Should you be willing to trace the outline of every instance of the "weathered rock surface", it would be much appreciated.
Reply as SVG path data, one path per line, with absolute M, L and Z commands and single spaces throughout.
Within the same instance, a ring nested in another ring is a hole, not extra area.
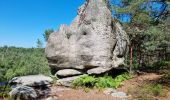
M 42 75 L 28 75 L 30 76 L 25 76 L 17 77 L 13 78 L 9 83 L 11 85 L 12 89 L 12 92 L 11 90 L 10 94 L 13 100 L 37 100 L 41 98 L 45 98 L 49 96 L 50 96 L 51 90 L 49 86 L 52 84 L 53 79 L 50 77 L 49 77 Z
M 56 74 L 56 76 L 62 76 L 60 77 L 71 76 L 79 75 L 84 74 L 82 72 L 72 69 L 65 69 L 63 70 L 59 70 Z
M 10 95 L 13 99 L 11 100 L 37 100 L 38 96 L 36 92 L 33 88 L 26 86 L 20 86 L 15 88 L 9 93 Z
M 72 82 L 76 79 L 80 77 L 82 75 L 78 76 L 69 77 L 57 80 L 57 85 L 66 86 L 67 87 L 71 87 L 72 86 Z
M 17 77 L 13 78 L 9 83 L 13 86 L 15 87 L 18 86 L 35 86 L 50 85 L 53 81 L 54 80 L 50 77 L 49 77 L 42 75 L 28 75 L 30 76 L 25 76 Z
M 78 69 L 82 70 L 86 69 L 87 73 L 92 74 L 98 74 L 103 73 L 112 69 L 113 68 L 115 68 L 124 63 L 124 56 L 126 52 L 127 42 L 128 44 L 128 39 L 126 33 L 122 28 L 120 24 L 112 19 L 112 16 L 108 0 L 87 0 L 85 4 L 84 4 L 79 8 L 77 17 L 74 20 L 70 26 L 65 25 L 61 25 L 58 32 L 55 32 L 51 34 L 48 40 L 48 42 L 45 50 L 48 61 L 51 68 L 56 70 L 67 69 Z

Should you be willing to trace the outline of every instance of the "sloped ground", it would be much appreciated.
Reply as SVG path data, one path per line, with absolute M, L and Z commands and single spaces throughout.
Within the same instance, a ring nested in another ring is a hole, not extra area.
M 143 73 L 142 75 L 136 76 L 138 75 L 134 76 L 135 77 L 129 80 L 127 80 L 123 82 L 121 87 L 119 88 L 118 89 L 118 90 L 123 91 L 127 93 L 130 88 L 133 89 L 134 89 L 141 86 L 145 83 L 151 81 L 149 82 L 154 81 L 155 81 L 159 79 L 160 77 L 161 79 L 161 75 L 159 75 L 155 73 Z
M 60 87 L 54 86 L 52 89 L 53 92 L 52 93 L 55 98 L 53 99 L 56 100 L 120 100 L 117 98 L 113 97 L 109 95 L 105 95 L 102 91 L 103 90 L 91 89 L 73 89 L 64 87 Z M 116 90 L 121 91 L 122 91 L 126 93 L 128 93 L 131 88 L 131 90 L 133 89 L 135 90 L 136 88 L 141 87 L 144 83 L 149 82 L 151 83 L 152 82 L 159 80 L 160 77 L 161 79 L 161 75 L 159 75 L 155 73 L 144 73 L 144 74 L 136 76 L 133 76 L 135 77 L 131 79 L 123 82 L 121 87 Z M 166 97 L 154 97 L 154 100 L 170 100 L 170 92 L 168 92 Z M 128 98 L 133 100 L 132 96 L 131 98 Z
M 140 86 L 141 88 L 144 84 L 153 83 L 153 84 L 158 82 L 159 80 L 159 79 L 163 76 L 155 73 L 143 73 L 142 75 L 136 76 L 133 78 L 129 80 L 123 82 L 123 85 L 119 88 L 118 89 L 119 91 L 123 91 L 127 93 L 130 93 L 128 92 L 133 91 L 139 88 Z M 155 97 L 157 96 L 153 97 L 153 100 L 170 100 L 170 92 L 168 88 L 167 87 L 168 93 L 167 91 L 167 96 L 165 97 Z M 135 95 L 137 94 L 132 94 Z M 147 98 L 146 100 L 148 100 Z
M 109 95 L 105 95 L 103 92 L 103 90 L 93 89 L 75 89 L 63 87 L 57 86 L 53 86 L 52 89 L 52 96 L 54 97 L 48 100 L 122 100 L 117 98 L 116 98 Z M 130 89 L 131 90 L 135 90 L 140 87 L 146 83 L 154 83 L 158 81 L 161 77 L 163 75 L 161 75 L 154 73 L 142 73 L 141 75 L 137 75 L 135 76 L 131 79 L 123 82 L 121 87 L 120 87 L 116 90 L 124 92 L 130 95 L 132 95 L 131 98 L 127 98 L 130 100 L 134 100 L 133 96 L 137 94 L 129 94 Z M 170 100 L 170 92 L 169 90 L 166 97 L 153 97 L 153 99 L 151 100 Z M 0 98 L 0 100 L 5 100 L 1 98 Z M 145 99 L 140 99 L 143 100 Z M 147 100 L 146 98 L 145 100 Z

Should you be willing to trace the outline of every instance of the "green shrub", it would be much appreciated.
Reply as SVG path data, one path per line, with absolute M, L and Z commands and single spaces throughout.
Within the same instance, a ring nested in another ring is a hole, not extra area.
M 158 84 L 146 84 L 142 85 L 142 86 L 135 89 L 131 89 L 133 90 L 129 91 L 129 94 L 133 94 L 131 95 L 135 98 L 133 99 L 142 100 L 155 100 L 154 96 L 155 97 L 160 96 L 161 97 L 165 97 L 167 93 L 167 91 L 162 85 Z
M 170 67 L 170 61 L 157 61 L 159 62 L 155 62 L 152 66 L 158 69 L 167 69 L 168 67 L 169 65 Z
M 75 87 L 80 87 L 78 86 L 87 87 L 93 87 L 97 81 L 97 78 L 93 77 L 95 76 L 90 76 L 86 74 L 84 75 L 83 75 L 79 78 L 73 81 L 74 88 Z
M 159 84 L 154 84 L 156 85 L 152 85 L 148 88 L 150 88 L 153 94 L 153 95 L 158 96 L 166 96 L 166 92 L 167 92 L 163 87 L 163 86 Z
M 166 71 L 163 77 L 165 80 L 170 80 L 170 69 L 167 71 Z
M 95 83 L 95 87 L 100 88 L 113 87 L 114 87 L 116 83 L 112 82 L 114 81 L 112 77 L 110 76 L 103 76 L 105 77 L 101 77 L 97 78 L 97 82 Z
M 118 88 L 121 84 L 122 82 L 126 80 L 131 78 L 131 75 L 127 74 L 129 73 L 125 73 L 123 74 L 116 76 L 118 77 L 113 78 L 110 76 L 106 75 L 102 77 L 100 77 L 90 76 L 86 74 L 81 76 L 81 77 L 73 81 L 73 86 L 76 87 L 90 87 L 94 88 L 92 87 L 103 88 L 110 88 L 108 87 L 113 88 Z
M 164 72 L 163 74 L 164 74 L 162 78 L 161 79 L 162 82 L 166 84 L 164 85 L 170 86 L 169 82 L 170 84 L 170 61 L 168 62 L 169 61 L 165 62 L 167 66 L 167 68 Z
M 6 86 L 0 86 L 0 92 L 1 90 L 0 95 L 0 97 L 4 98 L 10 98 L 9 93 L 11 90 L 10 86 L 8 85 Z M 8 100 L 10 99 L 6 99 Z
M 118 75 L 117 77 L 113 78 L 111 76 L 107 76 L 107 75 L 103 77 L 99 77 L 95 85 L 97 88 L 105 88 L 109 87 L 114 88 L 118 88 L 121 84 L 122 82 L 131 78 L 131 75 L 127 73 L 123 73 L 125 74 Z

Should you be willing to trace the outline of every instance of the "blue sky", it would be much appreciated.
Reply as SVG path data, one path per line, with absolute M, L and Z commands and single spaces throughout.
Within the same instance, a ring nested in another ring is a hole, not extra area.
M 56 30 L 57 30 L 61 23 L 62 24 L 70 24 L 76 15 L 77 13 L 77 9 L 80 5 L 84 3 L 85 0 L 0 0 L 0 46 L 9 45 L 7 46 L 26 47 L 36 47 L 36 42 L 38 38 L 39 38 L 44 41 L 43 35 L 42 35 L 45 29 L 52 28 Z

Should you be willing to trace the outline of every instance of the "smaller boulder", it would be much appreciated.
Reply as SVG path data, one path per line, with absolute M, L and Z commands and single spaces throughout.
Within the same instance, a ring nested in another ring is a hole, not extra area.
M 28 75 L 30 76 L 26 76 L 16 77 L 14 78 L 9 82 L 12 87 L 23 86 L 29 86 L 33 87 L 36 86 L 34 87 L 38 86 L 49 85 L 53 82 L 53 79 L 50 77 L 49 77 L 42 75 Z
M 78 76 L 69 77 L 57 80 L 57 85 L 66 86 L 67 87 L 71 87 L 72 86 L 72 82 L 76 79 L 80 77 L 82 75 Z
M 74 69 L 65 69 L 63 70 L 59 70 L 56 74 L 56 76 L 64 77 L 69 76 L 81 75 L 83 73 L 79 71 Z
M 106 68 L 108 67 L 96 67 L 98 68 L 94 68 L 87 71 L 88 74 L 97 74 L 98 75 L 106 72 L 112 69 L 112 67 Z
M 20 86 L 18 87 L 17 87 L 13 89 L 11 89 L 13 90 L 9 93 L 12 99 L 13 100 L 37 100 L 38 97 L 36 92 L 33 88 L 26 86 Z

